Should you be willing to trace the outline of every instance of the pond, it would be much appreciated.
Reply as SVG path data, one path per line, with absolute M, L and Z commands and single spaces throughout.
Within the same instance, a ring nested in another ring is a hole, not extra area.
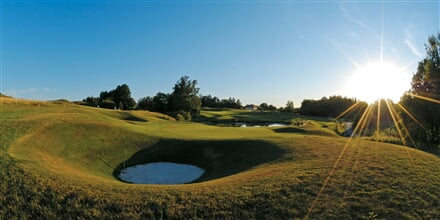
M 187 164 L 183 164 L 167 162 L 156 162 L 150 163 L 137 165 L 129 167 L 122 169 L 120 173 L 119 178 L 124 181 L 137 184 L 180 184 L 189 183 L 199 178 L 204 172 L 204 170 L 196 166 Z
M 284 126 L 288 126 L 288 124 L 280 123 L 250 123 L 234 122 L 230 122 L 232 123 L 227 123 L 217 124 L 217 126 L 226 127 L 273 127 Z

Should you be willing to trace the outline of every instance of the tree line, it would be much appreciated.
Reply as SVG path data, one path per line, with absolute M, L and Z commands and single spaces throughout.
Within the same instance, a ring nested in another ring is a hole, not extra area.
M 399 117 L 399 126 L 404 125 L 402 132 L 403 138 L 408 139 L 408 144 L 417 147 L 427 148 L 431 150 L 438 150 L 440 147 L 440 32 L 435 36 L 433 35 L 428 38 L 428 43 L 425 45 L 426 55 L 418 64 L 417 70 L 413 75 L 411 82 L 411 86 L 408 91 L 404 93 L 398 103 L 390 103 L 394 108 Z M 326 117 L 335 117 L 348 108 L 357 102 L 357 100 L 338 96 L 332 96 L 328 98 L 324 97 L 320 100 L 303 100 L 300 110 L 301 114 L 306 115 Z M 389 113 L 385 103 L 379 105 L 377 101 L 372 108 L 377 110 L 377 106 L 381 106 L 381 121 L 391 121 L 391 113 Z M 355 112 L 348 116 L 356 122 L 367 106 L 367 103 L 361 103 Z M 373 118 L 378 113 L 373 111 Z M 408 132 L 408 136 L 403 134 Z
M 140 109 L 158 112 L 170 115 L 180 120 L 189 120 L 193 117 L 198 117 L 201 109 L 201 99 L 199 96 L 199 90 L 196 80 L 190 80 L 188 76 L 184 76 L 174 85 L 172 93 L 167 93 L 159 92 L 153 97 L 149 97 L 149 96 L 139 99 L 138 104 L 131 96 L 131 92 L 127 84 L 119 85 L 113 90 L 101 92 L 99 97 L 88 97 L 82 100 L 87 105 L 97 107 L 113 109 L 120 109 L 125 110 Z
M 398 108 L 401 117 L 409 133 L 417 146 L 438 149 L 440 146 L 440 32 L 435 36 L 430 36 L 428 39 L 428 44 L 425 44 L 426 52 L 426 56 L 418 64 L 417 69 L 412 78 L 410 90 L 402 96 L 399 104 L 406 109 Z M 408 113 L 412 115 L 411 117 Z
M 197 86 L 197 80 L 190 80 L 188 76 L 182 76 L 178 82 L 174 85 L 172 93 L 167 93 L 159 92 L 153 97 L 148 96 L 143 98 L 139 99 L 138 104 L 138 109 L 147 110 L 167 114 L 174 117 L 179 120 L 191 120 L 191 118 L 198 117 L 200 114 L 202 103 L 201 99 L 199 96 L 199 90 L 200 90 Z
M 238 109 L 242 109 L 246 106 L 243 106 L 240 100 L 233 97 L 231 97 L 227 99 L 219 99 L 219 98 L 215 96 L 208 95 L 206 96 L 201 96 L 202 106 L 202 107 L 215 108 L 225 108 Z M 257 110 L 264 111 L 275 111 L 290 112 L 294 112 L 294 105 L 293 101 L 287 101 L 286 106 L 284 107 L 277 108 L 277 107 L 271 104 L 264 102 L 257 106 Z
M 411 88 L 404 94 L 403 94 L 399 103 L 394 104 L 401 119 L 408 133 L 412 140 L 411 144 L 437 149 L 440 145 L 440 33 L 435 36 L 430 36 L 426 45 L 426 56 L 420 61 L 411 81 Z M 209 95 L 205 96 L 200 95 L 196 80 L 190 80 L 188 76 L 184 76 L 174 85 L 172 93 L 167 93 L 159 92 L 153 97 L 149 96 L 139 99 L 138 104 L 131 96 L 131 92 L 127 84 L 119 85 L 113 90 L 100 92 L 99 97 L 88 97 L 83 100 L 87 105 L 116 109 L 141 109 L 164 113 L 173 116 L 178 119 L 189 120 L 194 117 L 198 117 L 202 107 L 223 108 L 234 108 L 239 109 L 243 108 L 240 100 L 235 98 L 221 99 L 217 97 Z M 338 96 L 332 96 L 314 100 L 306 99 L 302 101 L 299 113 L 303 115 L 326 117 L 336 117 L 343 112 L 358 102 L 358 100 L 350 98 Z M 258 110 L 267 111 L 280 111 L 295 112 L 294 103 L 288 100 L 286 107 L 278 109 L 274 106 L 266 103 L 262 103 L 258 106 Z M 351 112 L 344 116 L 356 122 L 367 106 L 367 103 L 362 102 Z
M 167 110 L 168 100 L 170 95 L 162 92 L 158 92 L 155 96 L 151 97 L 151 96 L 144 97 L 138 100 L 138 108 L 144 110 L 154 111 L 159 112 L 166 112 Z M 201 103 L 201 107 L 216 108 L 224 108 L 241 109 L 243 108 L 240 100 L 235 98 L 231 97 L 227 99 L 221 99 L 221 100 L 217 97 L 209 95 L 205 96 L 200 95 L 199 97 Z
M 418 63 L 417 71 L 413 75 L 410 89 L 402 96 L 399 103 L 394 104 L 401 119 L 413 141 L 411 143 L 419 146 L 423 146 L 431 148 L 438 148 L 440 145 L 440 33 L 436 36 L 430 36 L 426 45 L 426 57 Z M 113 90 L 100 92 L 99 97 L 88 97 L 83 100 L 87 105 L 106 108 L 125 109 L 141 109 L 164 113 L 173 116 L 178 119 L 189 120 L 194 117 L 198 117 L 202 107 L 223 108 L 233 108 L 242 109 L 243 107 L 240 100 L 235 98 L 221 99 L 217 97 L 209 95 L 205 96 L 200 95 L 196 80 L 190 80 L 188 76 L 184 76 L 175 84 L 171 93 L 158 92 L 154 97 L 149 96 L 139 99 L 138 104 L 131 96 L 131 92 L 127 84 L 119 85 Z M 356 122 L 368 104 L 364 102 L 359 103 L 356 99 L 338 96 L 331 96 L 315 100 L 306 99 L 302 101 L 299 113 L 303 115 L 326 117 L 336 117 L 358 102 L 356 109 L 344 116 Z M 285 107 L 277 109 L 275 106 L 265 103 L 258 104 L 258 110 L 267 111 L 280 111 L 295 112 L 293 102 L 288 101 Z
M 358 102 L 358 100 L 354 98 L 350 98 L 339 96 L 331 96 L 329 97 L 323 97 L 319 100 L 306 99 L 302 101 L 300 110 L 300 114 L 305 115 L 323 117 L 328 117 L 335 118 L 343 112 Z M 358 107 L 352 112 L 348 113 L 345 117 L 349 117 L 350 119 L 355 120 L 359 118 L 361 113 L 365 110 L 368 104 L 364 102 L 358 104 Z
M 86 105 L 105 108 L 116 109 L 121 109 L 125 110 L 134 109 L 136 106 L 136 101 L 131 97 L 131 93 L 128 85 L 124 84 L 122 85 L 118 85 L 114 90 L 106 91 L 101 92 L 99 97 L 88 97 L 82 100 L 86 103 Z
M 114 89 L 109 91 L 102 91 L 98 97 L 88 97 L 82 100 L 86 105 L 103 108 L 127 110 L 137 109 L 163 113 L 174 117 L 179 120 L 191 120 L 191 119 L 199 116 L 202 107 L 219 108 L 225 108 L 242 109 L 243 107 L 240 100 L 232 97 L 225 99 L 219 99 L 218 97 L 210 95 L 204 96 L 199 93 L 199 89 L 197 86 L 197 80 L 191 80 L 188 76 L 184 76 L 174 85 L 172 93 L 159 92 L 154 96 L 147 96 L 139 99 L 137 103 L 131 96 L 131 92 L 127 84 L 119 85 Z M 259 110 L 278 110 L 275 106 L 263 103 L 259 106 Z M 288 101 L 286 107 L 280 109 L 293 112 L 294 110 L 293 102 Z
M 226 108 L 239 109 L 243 108 L 241 101 L 238 99 L 231 97 L 227 99 L 219 99 L 219 98 L 215 96 L 208 95 L 206 96 L 201 96 L 202 107 L 219 108 Z

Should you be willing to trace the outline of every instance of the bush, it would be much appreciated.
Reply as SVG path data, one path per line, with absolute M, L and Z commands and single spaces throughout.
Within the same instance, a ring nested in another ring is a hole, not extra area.
M 114 109 L 116 105 L 114 101 L 110 100 L 104 100 L 100 102 L 99 105 L 99 106 L 103 108 Z
M 191 114 L 192 113 L 184 111 L 181 111 L 177 112 L 172 112 L 167 114 L 170 115 L 176 119 L 178 121 L 190 121 L 192 119 Z
M 177 121 L 185 121 L 185 117 L 179 113 L 178 113 L 174 116 Z

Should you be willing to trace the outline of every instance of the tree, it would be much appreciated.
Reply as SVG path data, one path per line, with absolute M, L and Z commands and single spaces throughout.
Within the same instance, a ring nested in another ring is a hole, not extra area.
M 188 76 L 183 76 L 175 85 L 173 89 L 173 93 L 169 96 L 169 103 L 170 111 L 177 113 L 183 112 L 184 113 L 189 113 L 193 117 L 198 117 L 200 113 L 201 107 L 201 100 L 199 96 L 199 88 L 197 88 L 197 80 L 190 80 Z
M 113 101 L 119 105 L 119 108 L 125 109 L 130 109 L 134 108 L 136 103 L 132 97 L 131 98 L 131 93 L 129 88 L 128 85 L 124 84 L 122 85 L 118 85 L 115 90 L 111 91 L 113 92 Z
M 221 108 L 228 108 L 241 109 L 242 107 L 242 105 L 240 99 L 238 99 L 231 97 L 227 99 L 221 99 L 221 100 L 217 97 L 209 95 L 207 96 L 201 96 L 202 107 Z
M 431 148 L 438 148 L 440 144 L 440 104 L 433 102 L 427 100 L 435 100 L 440 100 L 440 33 L 438 33 L 437 37 L 431 35 L 428 40 L 428 44 L 425 44 L 426 52 L 426 57 L 418 63 L 417 71 L 413 75 L 410 92 L 401 97 L 400 104 L 418 120 L 421 124 L 415 122 L 405 111 L 399 112 L 411 136 L 417 143 L 417 144 Z M 420 97 L 426 98 L 426 100 L 421 100 Z
M 128 85 L 124 84 L 122 85 L 118 85 L 115 90 L 107 91 L 102 91 L 100 94 L 99 101 L 99 105 L 105 108 L 110 108 L 106 106 L 111 106 L 108 102 L 110 99 L 115 105 L 115 106 L 121 109 L 127 110 L 128 109 L 132 109 L 136 106 L 136 101 L 131 97 L 131 93 L 129 88 Z M 103 105 L 104 100 L 107 100 L 105 104 Z
M 269 105 L 268 104 L 263 102 L 264 103 L 262 103 L 258 106 L 258 110 L 264 111 L 268 110 Z
M 287 112 L 291 112 L 293 113 L 295 109 L 294 110 L 294 105 L 293 101 L 287 101 L 286 106 L 283 110 L 283 111 Z
M 100 94 L 99 98 L 99 102 L 101 102 L 107 99 L 108 101 L 108 99 L 113 100 L 113 94 L 112 92 L 102 91 Z
M 210 95 L 206 96 L 201 96 L 201 100 L 203 108 L 204 107 L 213 107 L 211 108 L 219 107 L 220 102 L 219 98 L 215 97 L 214 95 L 214 97 Z
M 107 99 L 103 100 L 99 103 L 100 107 L 104 108 L 113 109 L 114 109 L 116 105 L 115 102 L 110 99 Z
M 138 100 L 137 109 L 146 110 L 152 111 L 153 102 L 153 98 L 149 96 L 142 98 Z
M 83 99 L 83 102 L 87 103 L 86 104 L 86 105 L 96 107 L 99 105 L 99 98 L 97 97 L 91 97 L 93 96 L 89 97 L 85 98 L 87 99 Z
M 303 100 L 301 105 L 300 112 L 303 115 L 315 116 L 324 117 L 336 117 L 357 102 L 357 100 L 339 96 L 331 96 L 329 97 L 323 97 L 319 100 Z M 360 103 L 353 114 L 347 115 L 353 120 L 354 120 L 360 117 L 361 112 L 363 112 L 367 106 L 367 103 Z
M 169 98 L 170 96 L 171 95 L 160 92 L 159 92 L 153 97 L 152 102 L 151 111 L 163 113 L 167 113 L 169 110 Z
M 271 104 L 267 107 L 267 110 L 272 111 L 276 111 L 277 109 L 277 107 Z

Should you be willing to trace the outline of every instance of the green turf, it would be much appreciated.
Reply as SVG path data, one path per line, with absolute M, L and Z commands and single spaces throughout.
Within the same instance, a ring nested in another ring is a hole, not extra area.
M 201 118 L 198 119 L 198 121 L 219 122 L 235 121 L 246 122 L 254 122 L 256 123 L 261 122 L 284 123 L 291 123 L 293 118 L 298 118 L 298 116 L 293 113 L 283 112 L 274 112 L 254 111 L 234 109 L 204 109 L 201 113 Z
M 335 123 L 328 119 L 312 118 L 303 118 L 304 122 L 297 126 L 245 128 L 210 126 L 198 123 L 178 122 L 164 115 L 140 111 L 117 111 L 85 107 L 58 101 L 49 103 L 11 100 L 1 101 L 0 114 L 0 219 L 79 219 L 83 218 L 116 219 L 247 219 L 251 218 L 268 219 L 334 219 L 436 219 L 440 219 L 440 157 L 401 146 L 356 139 L 346 145 L 348 139 L 334 134 Z M 206 173 L 192 184 L 176 185 L 138 185 L 121 182 L 115 176 L 123 166 L 161 160 L 195 164 L 205 169 Z M 274 121 L 279 122 L 295 119 L 295 114 L 253 112 L 230 110 L 202 112 L 206 120 L 224 120 Z M 345 151 L 323 190 L 319 192 L 345 146 Z

